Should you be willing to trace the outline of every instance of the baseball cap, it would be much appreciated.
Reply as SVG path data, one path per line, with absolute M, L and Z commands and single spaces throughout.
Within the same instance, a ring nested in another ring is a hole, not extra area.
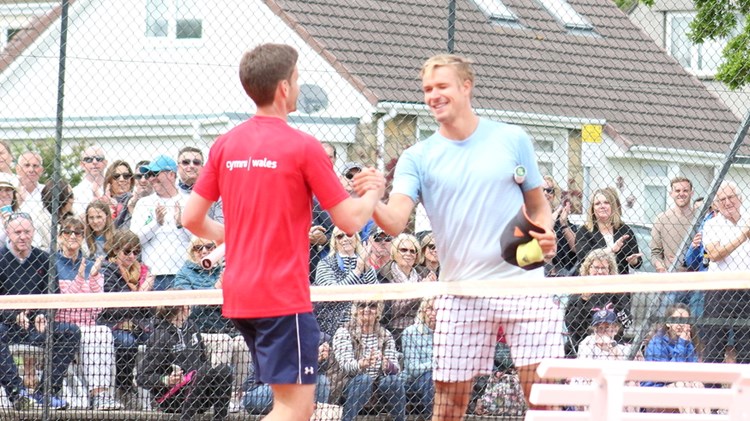
M 346 175 L 351 171 L 355 169 L 357 169 L 361 171 L 363 167 L 362 166 L 361 164 L 354 162 L 347 162 L 344 167 L 343 172 L 342 170 L 342 175 Z
M 545 230 L 537 224 L 530 220 L 526 212 L 525 206 L 522 205 L 515 217 L 509 221 L 500 237 L 501 253 L 504 260 L 512 265 L 517 266 L 525 270 L 532 270 L 544 266 L 544 256 L 537 240 L 530 235 L 531 230 L 542 234 Z
M 593 314 L 592 319 L 591 325 L 595 326 L 602 323 L 608 323 L 612 324 L 617 322 L 617 315 L 612 309 L 606 308 L 597 311 Z
M 17 179 L 14 175 L 7 173 L 0 173 L 0 187 L 6 187 L 16 189 L 17 185 Z
M 150 162 L 150 164 L 139 167 L 139 172 L 142 173 L 152 172 L 169 171 L 177 171 L 177 165 L 175 160 L 165 155 L 159 155 Z

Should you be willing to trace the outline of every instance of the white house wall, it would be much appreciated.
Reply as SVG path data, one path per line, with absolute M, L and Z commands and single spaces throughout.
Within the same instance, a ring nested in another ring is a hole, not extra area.
M 214 115 L 224 112 L 253 113 L 253 105 L 241 88 L 238 76 L 238 64 L 243 52 L 263 42 L 280 42 L 293 45 L 300 53 L 299 67 L 300 75 L 299 82 L 319 84 L 328 93 L 330 104 L 326 110 L 315 115 L 331 117 L 360 117 L 371 108 L 364 97 L 339 75 L 260 1 L 226 0 L 203 2 L 203 38 L 198 40 L 159 41 L 145 37 L 145 0 L 104 1 L 96 0 L 81 0 L 71 8 L 65 93 L 65 116 L 87 116 Z M 0 119 L 19 118 L 49 118 L 55 115 L 57 84 L 59 23 L 55 23 L 51 29 L 11 67 L 12 73 L 0 77 Z

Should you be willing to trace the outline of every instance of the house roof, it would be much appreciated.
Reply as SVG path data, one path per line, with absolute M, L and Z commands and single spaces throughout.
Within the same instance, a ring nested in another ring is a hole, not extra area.
M 0 73 L 4 72 L 21 54 L 35 42 L 38 37 L 60 18 L 62 11 L 62 4 L 60 3 L 51 8 L 47 13 L 31 18 L 28 24 L 19 31 L 0 53 Z M 8 4 L 21 3 L 16 1 L 2 1 L 1 4 Z M 69 0 L 71 7 L 76 0 Z M 35 3 L 43 3 L 39 1 L 32 1 Z M 32 2 L 23 2 L 27 4 Z
M 605 132 L 626 148 L 634 145 L 724 153 L 738 128 L 739 121 L 723 103 L 660 48 L 609 0 L 568 0 L 570 4 L 593 25 L 595 34 L 582 35 L 569 32 L 534 0 L 502 0 L 518 17 L 518 25 L 491 24 L 472 0 L 457 0 L 455 52 L 472 58 L 476 63 L 475 105 L 479 108 L 606 121 Z M 265 0 L 266 4 L 315 49 L 344 77 L 364 94 L 373 105 L 383 102 L 422 103 L 418 70 L 425 58 L 446 50 L 447 1 L 415 0 Z M 47 13 L 33 19 L 0 53 L 0 73 L 4 71 L 43 33 L 60 18 L 61 6 L 57 4 Z
M 737 132 L 739 121 L 721 101 L 661 49 L 609 0 L 569 0 L 569 4 L 592 24 L 595 34 L 570 33 L 535 0 L 503 0 L 518 17 L 518 25 L 491 24 L 472 0 L 456 0 L 455 53 L 471 57 L 476 63 L 475 107 L 579 118 L 606 119 L 607 132 L 627 146 L 633 145 L 694 150 L 723 153 Z M 418 70 L 426 57 L 446 51 L 447 1 L 413 0 L 265 0 L 270 7 L 367 95 L 374 102 L 422 102 Z

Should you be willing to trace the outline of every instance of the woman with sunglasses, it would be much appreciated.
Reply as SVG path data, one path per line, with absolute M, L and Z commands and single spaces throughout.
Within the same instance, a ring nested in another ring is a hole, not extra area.
M 425 281 L 437 281 L 440 270 L 440 265 L 435 243 L 434 237 L 431 232 L 422 237 L 420 244 L 421 246 L 421 254 L 422 254 L 418 268 L 420 272 L 425 274 Z
M 105 244 L 110 241 L 114 233 L 115 229 L 109 204 L 103 200 L 95 200 L 87 205 L 85 212 L 85 238 L 89 258 L 97 258 L 106 254 L 104 248 Z
M 62 308 L 55 313 L 55 321 L 78 325 L 81 332 L 80 352 L 78 358 L 89 394 L 87 402 L 89 409 L 104 411 L 120 410 L 123 406 L 112 396 L 112 374 L 115 367 L 115 353 L 112 333 L 109 327 L 95 324 L 101 308 L 73 309 Z M 104 257 L 102 256 L 94 260 L 85 258 L 82 252 L 84 225 L 78 218 L 70 217 L 62 221 L 58 237 L 58 253 L 56 265 L 60 290 L 61 294 L 96 293 L 103 291 L 103 278 L 100 270 Z
M 393 421 L 405 421 L 406 397 L 404 383 L 400 375 L 399 355 L 392 334 L 380 325 L 379 321 L 383 311 L 383 302 L 357 302 L 350 307 L 351 317 L 347 323 L 336 331 L 333 341 L 333 354 L 334 366 L 331 371 L 334 401 L 342 394 L 344 399 L 342 421 L 353 421 L 375 393 L 378 398 L 378 404 L 386 408 Z
M 130 222 L 135 205 L 140 198 L 147 196 L 153 193 L 153 187 L 144 174 L 138 172 L 132 175 L 132 185 L 131 192 L 122 202 L 122 207 L 114 219 L 115 227 L 119 229 L 126 229 L 130 227 Z M 143 160 L 136 163 L 135 168 L 139 168 L 143 166 L 147 165 L 151 162 L 147 160 Z M 121 172 L 119 169 L 117 172 Z
M 234 367 L 235 379 L 233 405 L 239 408 L 239 396 L 242 383 L 246 375 L 249 358 L 249 352 L 245 342 L 230 320 L 223 317 L 221 313 L 221 306 L 195 306 L 190 313 L 190 319 L 201 333 L 209 357 L 213 366 L 224 364 Z M 220 289 L 223 269 L 223 265 L 218 265 L 209 269 L 203 268 L 200 261 L 215 249 L 216 245 L 213 241 L 192 236 L 187 252 L 187 260 L 178 272 L 172 289 L 186 290 Z
M 425 268 L 416 267 L 417 262 L 421 259 L 420 243 L 415 236 L 403 233 L 393 239 L 391 247 L 391 262 L 387 264 L 378 271 L 378 277 L 381 283 L 413 283 L 425 281 L 429 273 Z M 386 302 L 383 318 L 383 323 L 393 335 L 398 350 L 401 351 L 401 335 L 404 329 L 413 323 L 417 314 L 420 303 L 419 298 L 409 300 L 396 300 Z
M 133 372 L 139 345 L 145 343 L 150 334 L 152 321 L 152 312 L 150 308 L 106 308 L 99 314 L 97 322 L 112 329 L 116 354 L 116 364 L 117 368 L 116 385 L 127 399 L 134 396 L 135 389 L 133 379 Z M 108 293 L 119 293 L 137 291 L 148 291 L 152 289 L 153 283 L 153 278 L 147 266 L 140 262 L 141 243 L 137 235 L 130 230 L 117 230 L 105 245 L 107 258 L 102 265 L 101 271 L 103 278 L 103 292 Z
M 135 182 L 132 169 L 126 161 L 120 160 L 116 160 L 106 169 L 104 178 L 105 194 L 110 202 L 112 210 L 112 217 L 116 219 L 125 207 L 125 205 L 132 195 Z
M 350 236 L 337 227 L 334 227 L 330 242 L 330 253 L 318 263 L 314 285 L 320 286 L 369 284 L 377 284 L 377 276 L 375 271 L 368 263 L 358 233 Z M 332 336 L 343 323 L 349 320 L 351 302 L 322 302 L 315 305 L 315 312 L 321 331 Z

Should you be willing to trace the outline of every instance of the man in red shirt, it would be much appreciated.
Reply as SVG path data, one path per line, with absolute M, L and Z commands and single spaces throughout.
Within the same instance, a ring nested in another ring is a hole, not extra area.
M 357 233 L 368 220 L 385 189 L 384 177 L 373 169 L 363 170 L 369 190 L 360 198 L 351 198 L 342 187 L 320 142 L 311 136 L 290 127 L 287 123 L 287 114 L 296 110 L 298 91 L 297 51 L 287 45 L 263 44 L 244 54 L 240 64 L 240 78 L 244 89 L 257 106 L 256 115 L 217 139 L 210 151 L 208 160 L 195 185 L 182 216 L 183 225 L 195 235 L 226 244 L 226 267 L 223 280 L 224 316 L 232 319 L 244 337 L 252 353 L 257 379 L 272 386 L 274 397 L 273 409 L 266 420 L 308 420 L 312 414 L 316 378 L 319 333 L 310 298 L 308 272 L 308 249 L 313 193 L 329 213 L 335 225 L 348 233 Z M 209 206 L 221 197 L 224 206 L 225 226 L 206 217 Z

